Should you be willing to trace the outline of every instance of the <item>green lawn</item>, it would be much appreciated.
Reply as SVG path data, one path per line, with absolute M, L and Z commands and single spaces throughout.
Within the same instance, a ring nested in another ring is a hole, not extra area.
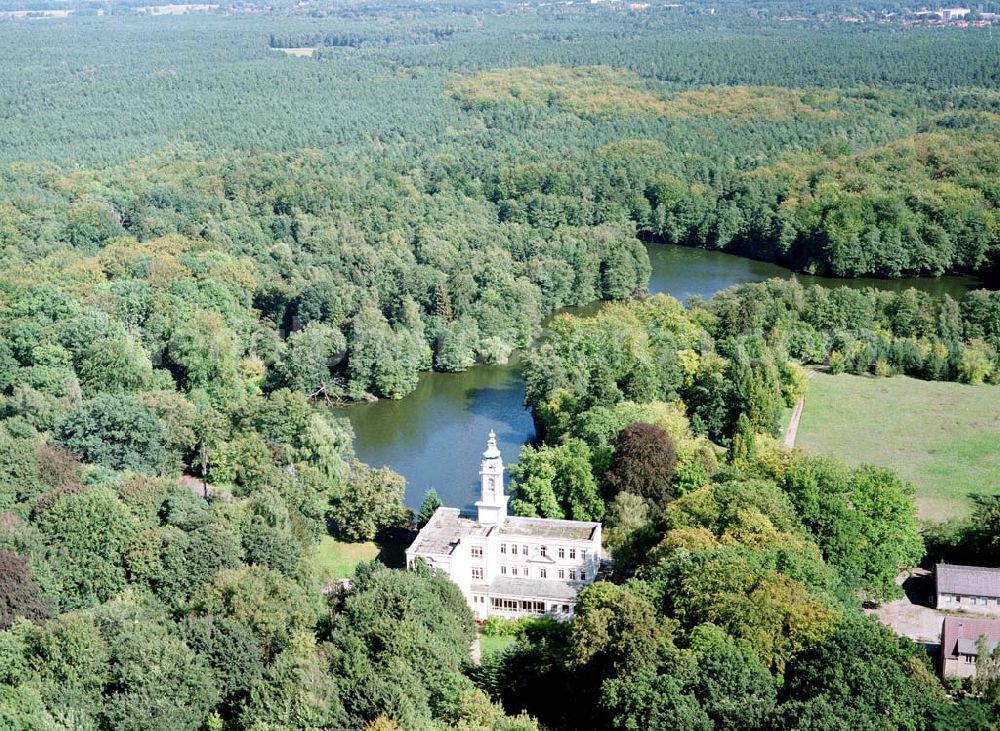
M 937 520 L 960 516 L 968 510 L 970 493 L 1000 493 L 1000 387 L 923 381 L 905 377 L 882 378 L 816 373 L 806 397 L 796 444 L 813 452 L 832 453 L 855 465 L 866 462 L 893 467 L 916 486 L 920 518 Z
M 313 558 L 313 564 L 324 580 L 329 581 L 353 576 L 355 567 L 360 563 L 377 559 L 390 567 L 402 568 L 405 563 L 402 546 L 391 543 L 380 544 L 373 542 L 352 543 L 342 542 L 326 534 L 317 545 Z
M 512 636 L 491 636 L 480 634 L 480 650 L 483 657 L 489 654 L 500 652 L 513 643 L 516 639 Z

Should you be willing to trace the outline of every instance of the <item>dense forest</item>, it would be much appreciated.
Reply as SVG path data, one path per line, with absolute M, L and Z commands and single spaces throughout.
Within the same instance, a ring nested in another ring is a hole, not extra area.
M 109 730 L 478 729 L 910 729 L 991 728 L 1000 679 L 983 676 L 982 698 L 951 702 L 920 649 L 860 614 L 860 603 L 894 596 L 896 572 L 925 556 L 910 487 L 889 471 L 786 451 L 773 442 L 781 413 L 808 387 L 803 364 L 821 363 L 835 370 L 977 382 L 1000 380 L 1000 298 L 984 290 L 955 299 L 764 282 L 689 305 L 644 294 L 651 270 L 643 239 L 729 250 L 818 274 L 891 277 L 991 271 L 1000 259 L 1000 58 L 987 28 L 842 22 L 837 12 L 877 15 L 879 8 L 732 2 L 674 7 L 508 5 L 495 2 L 232 5 L 205 16 L 147 17 L 138 3 L 73 4 L 69 19 L 0 19 L 0 613 L 0 728 Z M 539 436 L 513 467 L 513 508 L 523 515 L 604 520 L 617 578 L 584 591 L 573 623 L 522 622 L 510 650 L 470 663 L 474 624 L 460 592 L 441 575 L 361 564 L 350 588 L 327 585 L 314 566 L 320 537 L 362 542 L 413 525 L 399 474 L 357 461 L 341 402 L 408 396 L 422 370 L 456 371 L 505 360 L 525 348 L 525 380 Z M 935 555 L 966 555 L 977 542 L 1000 542 L 994 505 L 929 541 Z M 593 319 L 552 314 L 596 300 L 614 300 Z
M 957 301 L 946 294 L 938 299 L 912 288 L 896 293 L 865 289 L 803 287 L 796 282 L 773 279 L 764 283 L 743 285 L 719 294 L 703 306 L 714 317 L 710 330 L 718 337 L 763 337 L 801 363 L 827 365 L 830 371 L 885 376 L 904 374 L 929 380 L 956 380 L 968 383 L 997 382 L 1000 378 L 997 355 L 1000 350 L 1000 293 L 975 289 Z
M 914 729 L 996 728 L 996 674 L 984 670 L 973 687 L 977 694 L 954 704 L 933 674 L 925 650 L 860 612 L 860 601 L 877 602 L 896 596 L 898 568 L 917 564 L 926 555 L 980 563 L 997 552 L 997 500 L 982 498 L 970 519 L 931 531 L 926 548 L 916 520 L 913 489 L 890 470 L 865 465 L 852 469 L 833 458 L 789 449 L 772 440 L 782 411 L 808 388 L 804 370 L 788 354 L 791 343 L 836 341 L 837 318 L 860 318 L 837 324 L 914 338 L 922 318 L 936 324 L 940 313 L 909 290 L 900 295 L 846 289 L 804 288 L 794 282 L 775 280 L 734 290 L 690 309 L 665 296 L 604 307 L 595 317 L 560 316 L 530 354 L 525 368 L 529 402 L 544 438 L 541 444 L 525 447 L 513 472 L 514 507 L 522 514 L 604 520 L 605 541 L 626 581 L 596 583 L 581 592 L 578 616 L 569 627 L 525 619 L 517 629 L 515 643 L 477 668 L 472 676 L 508 709 L 526 711 L 551 728 Z M 953 301 L 952 325 L 972 331 L 981 326 L 974 306 L 966 313 Z M 911 306 L 911 332 L 902 324 Z M 722 452 L 705 434 L 729 447 Z

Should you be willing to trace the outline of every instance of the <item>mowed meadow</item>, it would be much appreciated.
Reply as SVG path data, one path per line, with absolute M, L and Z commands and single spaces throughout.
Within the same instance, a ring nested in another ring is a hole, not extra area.
M 1000 390 L 995 386 L 917 380 L 907 377 L 880 378 L 818 373 L 810 384 L 795 444 L 815 453 L 832 453 L 852 464 L 871 463 L 891 467 L 916 486 L 919 515 L 922 519 L 937 521 L 960 517 L 968 513 L 971 495 L 1000 493 Z

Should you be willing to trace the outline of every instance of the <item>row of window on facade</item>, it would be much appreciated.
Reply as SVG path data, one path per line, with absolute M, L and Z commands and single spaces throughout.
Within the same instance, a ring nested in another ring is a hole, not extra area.
M 943 596 L 945 603 L 951 603 L 953 599 L 957 603 L 962 603 L 964 598 L 968 598 L 971 605 L 981 604 L 985 606 L 990 603 L 990 598 L 979 596 L 964 597 L 961 595 L 948 595 L 946 594 L 941 596 Z M 1000 606 L 1000 598 L 995 600 L 997 605 Z
M 520 548 L 520 555 L 529 556 L 529 546 L 525 545 L 509 544 L 510 554 L 518 556 Z M 557 557 L 565 560 L 567 549 L 569 560 L 575 560 L 577 556 L 577 549 L 573 549 L 557 548 Z M 474 558 L 483 558 L 483 546 L 472 546 L 470 555 Z M 548 557 L 548 547 L 543 545 L 539 547 L 539 554 L 543 557 Z M 500 545 L 500 554 L 508 554 L 508 544 L 504 543 Z M 586 550 L 580 550 L 580 558 L 586 560 Z
M 501 565 L 500 570 L 501 575 L 520 576 L 527 578 L 531 578 L 531 569 L 528 567 L 522 567 Z M 565 581 L 567 573 L 570 581 L 586 581 L 586 572 L 573 570 L 557 569 L 556 574 L 557 578 Z M 480 567 L 473 567 L 471 570 L 471 576 L 472 580 L 483 580 L 484 576 L 484 570 Z M 544 568 L 537 569 L 539 579 L 547 579 L 548 570 Z
M 539 614 L 546 612 L 545 602 L 529 600 L 519 600 L 491 597 L 491 605 L 494 610 L 498 610 L 518 612 L 525 612 Z M 553 611 L 561 611 L 565 613 L 570 613 L 570 605 L 566 604 L 559 605 L 554 603 L 550 608 Z M 485 597 L 479 596 L 474 596 L 474 603 L 485 603 Z

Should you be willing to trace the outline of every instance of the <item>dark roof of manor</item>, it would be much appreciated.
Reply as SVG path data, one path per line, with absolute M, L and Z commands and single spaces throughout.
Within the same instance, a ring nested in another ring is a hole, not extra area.
M 600 524 L 596 522 L 520 517 L 513 516 L 508 518 L 499 528 L 499 533 L 513 538 L 522 537 L 586 541 L 590 541 Z
M 1000 641 L 1000 620 L 988 619 L 973 619 L 951 616 L 946 616 L 943 623 L 941 652 L 943 657 L 953 659 L 963 655 L 977 655 L 977 640 L 984 635 L 987 639 L 989 649 L 993 650 Z
M 935 571 L 936 584 L 938 593 L 973 596 L 1000 597 L 1000 569 L 984 567 L 943 564 L 937 564 Z
M 422 554 L 437 555 L 447 555 L 452 553 L 462 538 L 472 535 L 487 535 L 492 527 L 479 525 L 475 520 L 462 516 L 459 510 L 454 508 L 439 507 L 432 517 L 420 532 L 408 551 Z
M 589 542 L 602 524 L 595 522 L 531 518 L 511 516 L 499 526 L 481 524 L 471 515 L 454 508 L 439 507 L 429 521 L 420 531 L 407 552 L 428 555 L 450 555 L 461 540 L 469 536 L 483 537 L 492 535 L 494 531 L 512 540 L 528 538 Z
M 580 583 L 552 580 L 537 580 L 525 578 L 497 577 L 492 582 L 490 586 L 490 594 L 495 597 L 521 598 L 535 600 L 546 600 L 567 602 L 574 601 L 579 590 L 584 584 Z

